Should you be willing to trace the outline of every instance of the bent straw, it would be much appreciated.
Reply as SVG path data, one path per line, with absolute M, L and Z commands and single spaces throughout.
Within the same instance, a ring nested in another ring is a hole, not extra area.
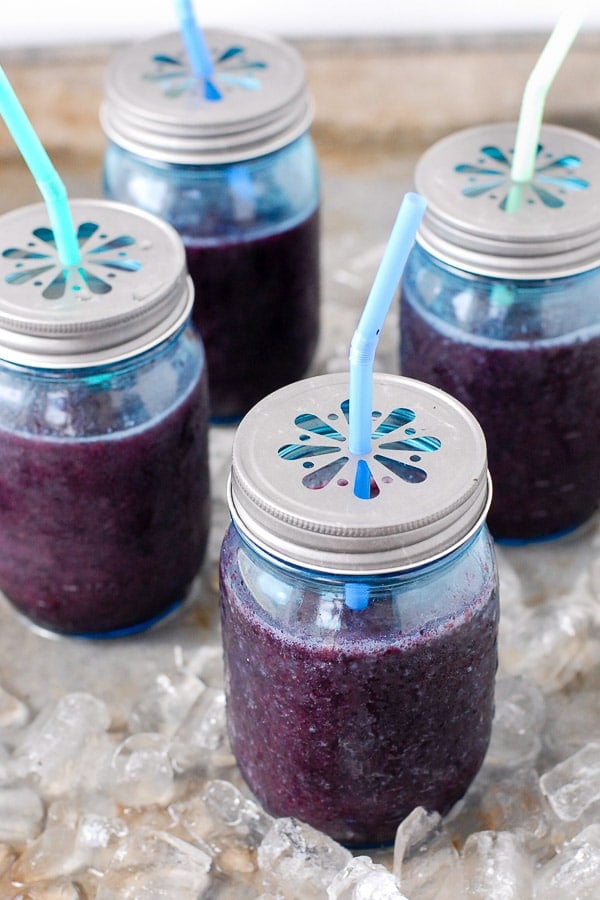
M 80 265 L 81 255 L 71 215 L 66 189 L 31 124 L 18 99 L 4 71 L 0 65 L 0 113 L 40 190 L 46 204 L 48 214 L 61 264 L 65 267 Z
M 404 197 L 381 262 L 355 332 L 352 338 L 350 348 L 349 448 L 351 453 L 362 455 L 369 453 L 371 448 L 372 416 L 372 386 L 374 357 L 381 329 L 400 279 L 426 206 L 424 198 L 417 194 L 409 192 Z
M 192 7 L 191 0 L 176 0 L 176 6 L 182 37 L 190 64 L 196 77 L 200 79 L 207 79 L 213 74 L 214 66 L 203 33 L 196 20 Z
M 574 8 L 564 12 L 559 19 L 528 79 L 524 90 L 516 134 L 515 147 L 511 169 L 511 179 L 515 182 L 529 182 L 533 176 L 538 143 L 547 93 L 574 40 L 581 26 L 584 16 L 584 5 L 575 3 Z

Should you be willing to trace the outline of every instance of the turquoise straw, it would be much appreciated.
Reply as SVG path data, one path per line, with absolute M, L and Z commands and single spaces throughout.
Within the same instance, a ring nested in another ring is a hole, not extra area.
M 207 79 L 213 74 L 214 65 L 202 32 L 196 20 L 192 7 L 191 0 L 176 0 L 176 6 L 182 37 L 190 64 L 196 77 L 200 79 Z
M 399 282 L 426 207 L 425 199 L 416 193 L 407 193 L 403 200 L 382 259 L 350 346 L 349 450 L 352 454 L 367 455 L 371 448 L 372 418 L 372 399 L 373 365 L 380 332 Z
M 584 5 L 575 2 L 559 18 L 529 77 L 524 90 L 517 128 L 511 173 L 512 182 L 526 183 L 532 180 L 547 93 L 569 50 L 581 26 L 584 16 Z M 510 207 L 517 206 L 517 200 L 511 200 Z
M 77 266 L 81 261 L 81 254 L 72 219 L 65 186 L 51 162 L 20 103 L 4 71 L 0 65 L 0 112 L 16 144 L 31 172 L 45 201 L 60 261 L 64 267 Z

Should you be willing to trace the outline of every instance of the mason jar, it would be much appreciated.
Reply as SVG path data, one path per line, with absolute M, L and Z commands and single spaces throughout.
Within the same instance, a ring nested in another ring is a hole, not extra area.
M 181 604 L 202 563 L 207 539 L 209 511 L 207 382 L 202 342 L 188 319 L 194 295 L 181 242 L 175 230 L 152 216 L 118 204 L 94 200 L 75 200 L 70 203 L 81 250 L 81 264 L 67 268 L 60 263 L 44 205 L 21 208 L 0 217 L 3 250 L 0 262 L 0 589 L 18 611 L 39 627 L 64 634 L 98 637 L 116 636 L 146 628 Z
M 521 186 L 510 183 L 515 124 L 497 124 L 463 130 L 433 145 L 418 162 L 415 177 L 417 187 L 429 204 L 402 282 L 400 360 L 402 374 L 429 382 L 453 394 L 475 414 L 486 435 L 494 495 L 488 521 L 495 538 L 519 542 L 557 536 L 587 522 L 600 502 L 600 217 L 600 141 L 561 126 L 543 126 L 532 182 Z
M 416 805 L 445 813 L 463 795 L 482 763 L 490 738 L 497 657 L 498 593 L 493 543 L 484 522 L 490 496 L 484 436 L 470 412 L 438 389 L 398 376 L 375 375 L 372 450 L 362 458 L 347 451 L 348 376 L 327 374 L 285 387 L 259 403 L 243 420 L 235 437 L 229 495 L 232 520 L 221 549 L 220 582 L 229 736 L 240 770 L 253 792 L 273 816 L 295 816 L 351 847 L 391 842 L 400 823 Z M 357 484 L 367 473 L 369 499 Z
M 279 387 L 305 375 L 316 349 L 319 326 L 319 168 L 310 130 L 313 113 L 301 57 L 292 46 L 271 37 L 208 28 L 206 38 L 215 67 L 211 78 L 203 81 L 193 77 L 179 33 L 160 36 L 120 51 L 109 66 L 101 121 L 108 140 L 103 169 L 104 196 L 134 205 L 162 217 L 177 229 L 185 243 L 189 271 L 197 289 L 193 318 L 202 336 L 207 355 L 212 419 L 221 422 L 237 421 L 257 401 Z

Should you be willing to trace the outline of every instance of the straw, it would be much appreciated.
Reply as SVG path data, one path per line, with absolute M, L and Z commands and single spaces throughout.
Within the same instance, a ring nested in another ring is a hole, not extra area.
M 65 267 L 76 266 L 81 262 L 81 255 L 71 215 L 66 189 L 33 128 L 16 95 L 4 71 L 0 65 L 0 113 L 35 180 L 45 201 L 61 264 Z
M 344 602 L 347 607 L 355 611 L 363 610 L 369 605 L 370 595 L 369 585 L 364 583 L 348 581 L 344 587 Z
M 200 79 L 208 79 L 213 74 L 214 68 L 213 62 L 202 31 L 197 22 L 192 7 L 191 0 L 175 0 L 182 38 L 185 46 L 189 62 L 196 77 Z
M 559 19 L 527 81 L 524 92 L 518 122 L 511 173 L 512 181 L 520 183 L 532 181 L 546 97 L 549 89 L 572 44 L 581 26 L 584 16 L 584 4 L 575 4 L 574 7 L 564 12 Z
M 368 454 L 371 448 L 373 363 L 381 329 L 400 279 L 426 206 L 425 200 L 417 193 L 407 193 L 403 200 L 382 259 L 350 346 L 349 448 L 351 453 L 362 455 Z

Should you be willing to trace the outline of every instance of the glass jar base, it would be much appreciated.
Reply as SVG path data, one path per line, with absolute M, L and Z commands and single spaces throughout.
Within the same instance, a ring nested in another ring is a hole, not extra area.
M 553 532 L 549 534 L 531 537 L 498 537 L 493 535 L 495 544 L 507 547 L 517 547 L 548 543 L 568 537 L 578 536 L 587 533 L 592 527 L 597 518 L 598 513 L 579 523 Z
M 160 613 L 142 622 L 121 628 L 117 628 L 106 631 L 90 631 L 81 632 L 67 631 L 40 624 L 31 619 L 7 600 L 16 616 L 31 630 L 38 635 L 47 639 L 54 640 L 65 638 L 70 638 L 86 640 L 109 640 L 129 637 L 154 628 L 161 627 L 192 604 L 193 600 L 188 597 L 177 601 Z

